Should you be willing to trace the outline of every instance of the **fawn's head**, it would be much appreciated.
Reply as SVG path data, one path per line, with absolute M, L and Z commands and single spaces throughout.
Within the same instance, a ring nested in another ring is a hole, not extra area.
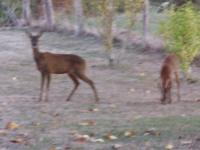
M 27 30 L 26 33 L 29 37 L 31 42 L 32 47 L 34 48 L 38 46 L 38 42 L 40 37 L 42 36 L 42 32 L 41 31 L 32 33 L 33 32 L 31 32 Z

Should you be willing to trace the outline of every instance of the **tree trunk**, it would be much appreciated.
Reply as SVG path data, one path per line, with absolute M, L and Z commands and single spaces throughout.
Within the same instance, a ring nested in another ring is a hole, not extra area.
M 83 7 L 82 0 L 74 0 L 74 6 L 76 21 L 77 28 L 75 34 L 75 35 L 79 35 L 83 33 L 84 31 L 84 18 Z
M 103 7 L 102 30 L 103 28 L 102 35 L 102 39 L 106 50 L 108 62 L 110 67 L 114 65 L 114 61 L 113 46 L 113 15 L 114 11 L 113 4 L 113 0 L 105 0 L 103 4 L 104 5 Z
M 50 31 L 54 29 L 55 23 L 55 19 L 53 5 L 52 0 L 43 0 L 44 13 L 46 22 L 46 26 L 49 31 L 50 29 Z
M 144 47 L 145 49 L 148 45 L 147 46 L 148 42 L 147 44 L 148 29 L 149 19 L 148 13 L 149 15 L 149 0 L 144 0 L 143 15 L 143 33 L 144 43 Z
M 23 15 L 24 25 L 30 25 L 31 23 L 31 12 L 30 8 L 31 2 L 30 0 L 23 0 Z

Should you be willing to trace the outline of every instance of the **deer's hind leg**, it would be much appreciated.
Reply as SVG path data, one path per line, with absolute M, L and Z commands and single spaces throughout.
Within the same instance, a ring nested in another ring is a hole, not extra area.
M 179 102 L 181 98 L 180 97 L 180 81 L 179 77 L 178 72 L 175 72 L 175 78 L 177 86 L 177 99 Z
M 95 86 L 92 80 L 88 78 L 85 74 L 81 72 L 77 72 L 76 75 L 82 80 L 88 84 L 89 84 L 92 89 L 93 90 L 96 102 L 100 101 L 99 100 L 98 94 Z
M 74 74 L 68 74 L 68 75 L 73 82 L 74 83 L 74 87 L 70 93 L 66 101 L 70 101 L 71 98 L 77 89 L 79 85 L 80 84 L 76 75 Z

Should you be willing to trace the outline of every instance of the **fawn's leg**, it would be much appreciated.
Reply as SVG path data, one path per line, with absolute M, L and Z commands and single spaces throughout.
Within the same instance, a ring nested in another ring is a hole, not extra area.
M 96 88 L 92 80 L 91 80 L 83 73 L 79 73 L 81 72 L 77 73 L 77 75 L 80 79 L 84 81 L 90 85 L 94 93 L 95 99 L 97 103 L 99 101 L 99 99 Z
M 177 87 L 177 99 L 179 102 L 181 98 L 180 97 L 180 81 L 178 73 L 179 72 L 175 72 L 175 76 Z
M 48 101 L 48 97 L 49 89 L 51 80 L 51 76 L 52 75 L 48 74 L 46 76 L 47 81 L 46 85 L 45 98 L 46 103 Z
M 43 93 L 45 80 L 45 74 L 43 73 L 41 73 L 41 82 L 40 89 L 39 102 L 42 101 Z
M 69 78 L 70 77 L 74 84 L 74 87 L 70 93 L 66 101 L 70 101 L 71 98 L 77 89 L 80 83 L 79 82 L 76 76 L 77 75 L 72 74 L 68 74 Z
M 161 104 L 164 104 L 164 106 L 167 102 L 166 103 L 167 99 L 167 89 L 164 87 L 162 91 L 164 91 L 162 93 Z
M 171 92 L 171 86 L 168 90 L 168 104 L 171 104 L 172 103 Z

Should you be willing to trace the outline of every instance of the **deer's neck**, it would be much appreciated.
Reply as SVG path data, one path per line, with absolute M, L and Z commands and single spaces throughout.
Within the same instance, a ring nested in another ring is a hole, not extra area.
M 40 55 L 39 48 L 37 47 L 32 47 L 34 58 L 36 61 L 39 59 Z

